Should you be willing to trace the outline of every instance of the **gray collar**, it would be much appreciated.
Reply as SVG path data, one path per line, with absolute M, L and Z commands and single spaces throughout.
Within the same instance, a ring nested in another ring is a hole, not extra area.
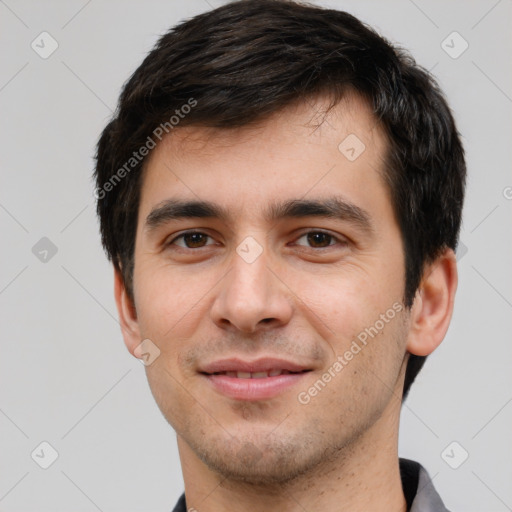
M 411 507 L 410 512 L 450 512 L 443 503 L 439 495 L 434 487 L 430 478 L 426 470 L 420 465 L 417 491 Z
M 409 512 L 450 512 L 443 503 L 439 495 L 435 489 L 427 472 L 419 463 L 406 459 L 400 458 L 400 467 L 402 482 L 404 488 L 405 494 L 411 496 L 409 500 L 414 496 Z M 187 512 L 187 508 L 185 498 L 185 494 L 182 494 L 175 507 L 172 512 Z M 417 482 L 416 490 L 414 488 L 416 480 Z

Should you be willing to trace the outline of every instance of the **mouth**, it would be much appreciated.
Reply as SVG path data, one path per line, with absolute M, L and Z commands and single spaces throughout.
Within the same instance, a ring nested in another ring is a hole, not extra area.
M 307 373 L 314 370 L 297 363 L 273 358 L 265 358 L 254 361 L 245 361 L 238 359 L 220 360 L 204 366 L 199 372 L 215 391 L 226 397 L 237 400 L 255 401 L 271 399 L 283 393 L 299 383 Z
M 299 372 L 293 372 L 288 370 L 282 369 L 273 369 L 271 370 L 254 372 L 236 371 L 229 371 L 215 372 L 210 374 L 206 373 L 204 375 L 224 375 L 231 378 L 246 379 L 259 379 L 278 376 L 283 375 L 301 373 L 306 372 L 312 370 L 303 370 Z

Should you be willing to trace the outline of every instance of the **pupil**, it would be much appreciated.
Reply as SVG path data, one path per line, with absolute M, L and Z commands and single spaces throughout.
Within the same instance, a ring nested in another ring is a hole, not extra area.
M 200 233 L 193 233 L 185 235 L 185 237 L 186 245 L 190 246 L 191 245 L 194 247 L 201 246 L 201 242 L 204 235 Z
M 323 247 L 329 245 L 330 237 L 330 235 L 323 233 L 318 232 L 316 233 L 312 233 L 308 234 L 308 240 L 312 245 L 319 244 Z M 327 242 L 326 244 L 322 244 L 322 240 Z

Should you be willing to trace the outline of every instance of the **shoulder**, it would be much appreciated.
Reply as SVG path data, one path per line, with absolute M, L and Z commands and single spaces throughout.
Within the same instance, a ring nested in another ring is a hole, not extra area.
M 183 493 L 178 500 L 172 512 L 187 512 L 185 497 L 185 494 Z
M 409 512 L 450 512 L 445 506 L 436 490 L 428 473 L 424 467 L 416 461 L 400 458 L 399 460 L 403 491 L 406 499 Z

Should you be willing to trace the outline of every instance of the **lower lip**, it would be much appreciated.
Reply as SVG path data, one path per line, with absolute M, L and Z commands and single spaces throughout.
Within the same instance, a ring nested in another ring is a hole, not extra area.
M 247 379 L 232 377 L 225 375 L 204 375 L 215 389 L 222 394 L 232 399 L 252 401 L 263 400 L 273 398 L 298 383 L 308 372 L 301 372 L 299 373 L 287 374 L 276 376 L 253 379 L 254 378 Z

